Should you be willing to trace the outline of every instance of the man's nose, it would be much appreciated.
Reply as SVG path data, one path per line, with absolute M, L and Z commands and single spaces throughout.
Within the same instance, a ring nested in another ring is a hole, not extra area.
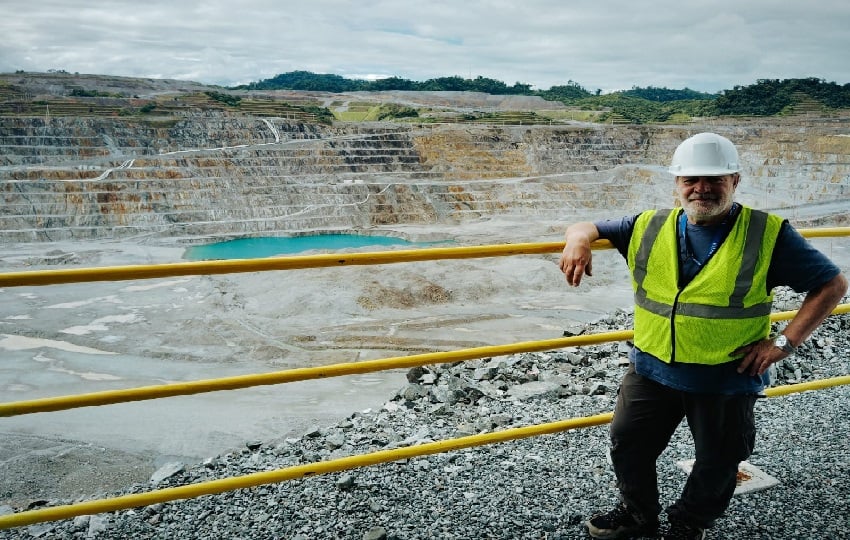
M 693 186 L 694 190 L 700 192 L 707 192 L 711 190 L 711 183 L 706 179 L 701 178 L 696 181 Z

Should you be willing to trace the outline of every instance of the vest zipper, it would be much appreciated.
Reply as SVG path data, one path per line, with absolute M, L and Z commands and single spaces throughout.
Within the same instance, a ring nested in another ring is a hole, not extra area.
M 679 288 L 673 300 L 670 321 L 671 328 L 670 332 L 671 338 L 671 355 L 670 364 L 672 365 L 676 363 L 676 339 L 675 316 L 680 296 L 683 291 L 683 288 Z

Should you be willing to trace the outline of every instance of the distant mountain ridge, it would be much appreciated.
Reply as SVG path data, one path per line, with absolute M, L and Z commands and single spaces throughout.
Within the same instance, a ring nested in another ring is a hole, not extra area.
M 292 111 L 285 103 L 270 107 L 268 100 L 287 102 L 304 113 L 327 122 L 332 116 L 332 111 L 326 110 L 336 94 L 348 93 L 363 96 L 389 96 L 386 110 L 379 111 L 374 119 L 412 117 L 417 119 L 418 111 L 393 99 L 393 93 L 430 93 L 448 96 L 475 93 L 480 95 L 543 99 L 555 105 L 590 112 L 587 121 L 645 124 L 652 123 L 683 123 L 692 119 L 729 116 L 779 116 L 800 114 L 830 116 L 850 110 L 850 84 L 841 85 L 813 77 L 800 79 L 762 79 L 751 85 L 739 85 L 716 94 L 708 94 L 688 89 L 671 89 L 654 87 L 638 88 L 606 94 L 592 93 L 573 81 L 544 90 L 532 90 L 530 85 L 519 83 L 509 86 L 502 82 L 482 77 L 467 79 L 456 76 L 417 82 L 394 77 L 372 81 L 349 79 L 340 76 L 299 71 L 289 72 L 256 83 L 229 88 L 189 81 L 66 73 L 62 70 L 45 73 L 20 72 L 0 74 L 0 114 L 30 114 L 34 110 L 61 110 L 52 104 L 38 102 L 46 96 L 85 102 L 86 113 L 123 115 L 165 111 L 181 101 L 197 109 L 224 109 L 248 114 L 285 115 Z M 536 119 L 521 119 L 524 123 Z M 469 118 L 484 121 L 488 118 Z
M 644 88 L 637 87 L 604 95 L 598 89 L 594 94 L 572 80 L 545 90 L 532 90 L 531 85 L 518 82 L 511 87 L 500 81 L 479 76 L 474 79 L 468 79 L 457 76 L 436 78 L 420 82 L 393 77 L 376 80 L 348 79 L 338 75 L 313 73 L 306 71 L 293 71 L 254 83 L 234 88 L 252 90 L 293 90 L 339 92 L 418 91 L 462 91 L 504 95 L 528 95 L 590 109 L 609 107 L 618 115 L 629 121 L 639 123 L 668 121 L 677 114 L 692 117 L 729 116 L 769 116 L 794 112 L 797 107 L 804 105 L 810 110 L 820 109 L 824 111 L 850 108 L 850 84 L 841 85 L 814 77 L 793 79 L 762 79 L 748 86 L 739 85 L 715 94 L 704 93 L 687 88 L 672 89 L 649 86 Z

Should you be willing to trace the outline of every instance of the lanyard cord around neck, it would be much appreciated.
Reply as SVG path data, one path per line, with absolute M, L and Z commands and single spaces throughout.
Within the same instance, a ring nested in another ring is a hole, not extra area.
M 680 219 L 680 233 L 683 241 L 686 258 L 692 261 L 700 268 L 705 265 L 718 249 L 722 241 L 731 228 L 730 223 L 733 217 L 736 213 L 739 207 L 738 203 L 733 203 L 729 211 L 720 225 L 716 229 L 711 243 L 709 249 L 704 258 L 699 259 L 693 251 L 687 237 L 687 217 L 685 212 L 682 212 Z

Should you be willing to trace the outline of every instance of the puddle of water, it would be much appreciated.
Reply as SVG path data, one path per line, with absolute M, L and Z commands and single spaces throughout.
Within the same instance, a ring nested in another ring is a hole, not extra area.
M 190 247 L 185 251 L 184 258 L 190 260 L 248 259 L 266 257 L 278 255 L 299 253 L 311 250 L 335 250 L 373 246 L 425 246 L 433 243 L 417 243 L 394 237 L 348 234 L 321 234 L 316 235 L 289 237 L 265 237 L 245 238 Z

